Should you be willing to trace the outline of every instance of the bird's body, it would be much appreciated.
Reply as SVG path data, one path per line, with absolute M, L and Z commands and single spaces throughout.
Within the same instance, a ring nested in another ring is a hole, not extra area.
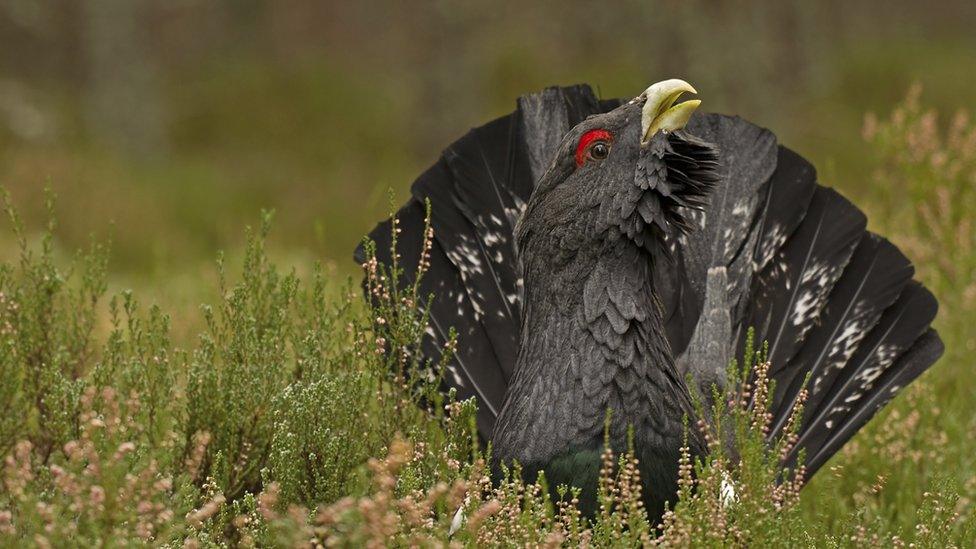
M 941 342 L 928 326 L 935 312 L 934 298 L 912 279 L 911 265 L 890 243 L 865 231 L 863 215 L 835 192 L 817 185 L 810 165 L 777 143 L 771 133 L 737 118 L 690 114 L 698 104 L 674 102 L 688 84 L 669 81 L 657 84 L 632 102 L 597 101 L 587 87 L 555 88 L 520 100 L 517 112 L 475 130 L 448 148 L 440 161 L 414 183 L 414 199 L 397 214 L 405 233 L 422 230 L 424 199 L 432 202 L 435 238 L 430 271 L 421 290 L 432 292 L 431 329 L 423 351 L 433 358 L 452 325 L 459 330 L 459 349 L 446 377 L 447 384 L 479 400 L 479 430 L 492 443 L 496 467 L 517 460 L 530 477 L 543 468 L 551 485 L 568 484 L 584 488 L 584 505 L 592 508 L 608 409 L 610 443 L 617 452 L 626 448 L 631 428 L 649 514 L 657 517 L 676 491 L 679 449 L 685 440 L 685 418 L 695 419 L 686 375 L 706 391 L 717 382 L 751 326 L 769 343 L 775 387 L 773 437 L 780 428 L 809 374 L 811 395 L 798 447 L 805 449 L 811 475 L 896 392 L 933 363 L 941 352 Z M 419 244 L 406 237 L 399 251 L 407 262 L 419 255 Z M 383 251 L 389 229 L 381 226 L 372 235 Z M 704 450 L 693 429 L 687 442 L 696 455 Z
M 515 373 L 491 438 L 497 463 L 517 461 L 533 472 L 545 468 L 552 484 L 591 485 L 599 469 L 607 411 L 612 409 L 609 436 L 615 451 L 626 449 L 628 428 L 632 428 L 647 495 L 671 495 L 676 488 L 678 452 L 685 435 L 683 419 L 695 415 L 687 386 L 678 372 L 664 328 L 663 310 L 654 288 L 652 269 L 656 262 L 669 261 L 661 239 L 675 222 L 664 220 L 660 188 L 668 185 L 666 154 L 673 149 L 669 143 L 683 141 L 683 133 L 657 134 L 645 148 L 640 146 L 641 105 L 635 103 L 588 120 L 573 129 L 566 144 L 583 143 L 592 133 L 605 132 L 611 150 L 606 161 L 597 163 L 564 153 L 542 178 L 515 230 L 524 288 L 521 337 Z M 714 151 L 704 146 L 702 161 L 714 168 Z M 591 507 L 595 489 L 584 490 L 583 506 Z M 663 507 L 664 497 L 656 497 L 652 509 Z M 708 173 L 702 186 L 713 183 Z M 623 161 L 609 163 L 610 154 Z
M 516 371 L 492 437 L 494 455 L 498 461 L 518 460 L 531 474 L 544 467 L 551 483 L 581 486 L 584 479 L 593 482 L 599 469 L 607 410 L 612 409 L 610 435 L 616 451 L 625 450 L 628 425 L 634 427 L 634 444 L 646 469 L 642 477 L 652 486 L 669 486 L 676 479 L 677 451 L 683 440 L 682 417 L 694 413 L 686 386 L 676 369 L 663 328 L 661 310 L 651 289 L 648 259 L 634 245 L 622 241 L 591 254 L 584 260 L 561 265 L 542 262 L 526 266 L 525 319 Z M 555 278 L 556 284 L 534 284 L 535 277 Z

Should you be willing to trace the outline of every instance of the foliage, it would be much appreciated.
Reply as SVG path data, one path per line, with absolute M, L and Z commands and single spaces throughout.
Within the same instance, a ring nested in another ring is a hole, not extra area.
M 544 477 L 523 480 L 517 467 L 493 484 L 485 464 L 489 459 L 474 435 L 475 405 L 439 393 L 441 365 L 420 361 L 416 352 L 427 321 L 418 287 L 399 284 L 406 266 L 384 267 L 371 258 L 366 261 L 368 304 L 352 284 L 337 287 L 328 269 L 316 266 L 306 276 L 278 270 L 265 251 L 270 215 L 250 234 L 239 277 L 229 277 L 219 260 L 215 305 L 202 308 L 203 325 L 195 341 L 174 338 L 170 318 L 158 307 L 143 308 L 131 291 L 107 298 L 108 248 L 94 243 L 65 268 L 55 245 L 53 222 L 37 243 L 26 233 L 6 201 L 21 256 L 17 264 L 0 266 L 0 407 L 0 444 L 4 459 L 0 505 L 0 545 L 80 546 L 141 544 L 199 546 L 419 545 L 660 546 L 872 545 L 969 546 L 976 540 L 974 463 L 964 441 L 976 431 L 961 388 L 936 390 L 930 375 L 846 447 L 801 494 L 802 466 L 783 473 L 780 461 L 795 441 L 795 420 L 780 440 L 766 441 L 770 389 L 764 352 L 751 350 L 729 370 L 729 392 L 713 395 L 703 413 L 717 420 L 688 427 L 703 430 L 711 451 L 701 462 L 682 458 L 680 497 L 658 525 L 649 523 L 641 504 L 639 471 L 633 454 L 605 451 L 599 481 L 599 510 L 591 520 L 579 514 L 573 487 L 558 487 L 553 498 Z M 911 99 L 889 122 L 869 122 L 867 134 L 877 144 L 879 177 L 903 190 L 905 201 L 878 205 L 900 243 L 918 242 L 909 255 L 927 253 L 920 274 L 947 304 L 939 321 L 950 347 L 967 345 L 973 253 L 960 226 L 974 227 L 972 127 L 958 121 L 936 149 L 907 153 L 912 136 L 932 124 Z M 935 367 L 943 376 L 956 375 L 966 354 L 950 350 L 949 363 Z M 958 261 L 938 262 L 948 252 Z
M 939 296 L 949 294 L 961 297 L 961 301 L 943 300 L 946 307 L 971 311 L 976 308 L 976 242 L 976 127 L 968 111 L 958 110 L 946 124 L 940 124 L 938 113 L 921 105 L 922 85 L 914 84 L 903 102 L 883 121 L 871 112 L 865 118 L 863 134 L 878 157 L 874 177 L 876 189 L 884 188 L 888 191 L 874 198 L 884 201 L 881 209 L 888 220 L 898 220 L 898 227 L 892 227 L 919 266 L 923 277 Z
M 805 478 L 802 464 L 784 469 L 784 461 L 795 445 L 806 394 L 804 389 L 790 412 L 789 420 L 781 435 L 770 441 L 767 436 L 772 426 L 772 383 L 767 376 L 770 364 L 766 358 L 766 349 L 754 350 L 753 336 L 750 331 L 741 365 L 734 361 L 728 369 L 728 389 L 721 393 L 715 388 L 711 406 L 706 410 L 698 397 L 699 416 L 715 418 L 710 422 L 699 420 L 697 427 L 702 430 L 709 449 L 707 462 L 692 463 L 687 448 L 683 448 L 679 469 L 679 498 L 674 510 L 665 513 L 660 541 L 663 546 L 777 546 L 811 545 L 816 526 L 803 524 L 797 505 Z

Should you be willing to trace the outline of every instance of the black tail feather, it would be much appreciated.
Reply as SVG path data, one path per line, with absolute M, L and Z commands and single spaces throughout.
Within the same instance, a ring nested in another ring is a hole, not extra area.
M 427 336 L 422 342 L 421 353 L 430 360 L 439 360 L 444 345 L 448 342 L 451 327 L 459 331 L 458 336 L 464 343 L 459 346 L 445 376 L 446 386 L 456 388 L 460 399 L 477 397 L 479 402 L 478 425 L 493 425 L 494 419 L 501 407 L 506 387 L 504 374 L 496 361 L 487 359 L 495 357 L 482 324 L 465 321 L 475 315 L 457 270 L 451 264 L 440 245 L 435 240 L 430 253 L 430 267 L 420 286 L 420 295 L 433 297 L 430 305 L 430 320 Z M 400 284 L 404 286 L 414 283 L 414 269 L 420 258 L 425 217 L 425 206 L 415 200 L 411 201 L 396 214 L 401 230 L 398 236 L 397 249 L 400 264 L 405 268 Z M 378 262 L 391 265 L 391 223 L 387 220 L 375 228 L 370 237 L 376 244 Z M 356 258 L 361 264 L 365 259 L 361 246 L 357 251 Z
M 803 223 L 755 280 L 750 299 L 750 311 L 746 313 L 747 325 L 757 329 L 757 338 L 769 342 L 769 358 L 772 363 L 771 373 L 773 377 L 790 362 L 827 303 L 830 291 L 842 274 L 856 245 L 864 233 L 866 219 L 861 212 L 833 190 L 818 186 L 813 196 Z
M 813 451 L 808 453 L 806 461 L 807 475 L 811 476 L 903 388 L 913 381 L 939 359 L 944 351 L 944 345 L 935 330 L 929 329 L 878 378 L 873 387 L 843 419 L 844 421 L 832 430 L 828 439 L 821 444 L 809 443 L 801 448 L 806 447 Z
M 760 272 L 767 266 L 777 252 L 793 234 L 806 217 L 809 205 L 817 188 L 816 181 L 816 171 L 810 163 L 786 147 L 780 146 L 778 150 L 776 169 L 771 179 L 763 211 L 760 215 L 761 223 L 760 234 L 753 252 L 754 271 Z
M 447 160 L 442 159 L 420 177 L 414 185 L 413 193 L 419 200 L 430 200 L 433 214 L 431 222 L 435 238 L 459 274 L 463 282 L 461 288 L 470 300 L 473 316 L 462 320 L 467 324 L 479 323 L 483 325 L 491 342 L 491 346 L 503 367 L 506 384 L 510 377 L 517 349 L 516 321 L 507 305 L 507 300 L 513 293 L 506 294 L 503 279 L 497 272 L 496 265 L 486 240 L 492 233 L 483 236 L 455 204 L 457 197 L 455 174 L 451 171 Z
M 884 387 L 891 388 L 891 384 L 885 384 L 885 378 L 899 379 L 898 368 L 919 367 L 915 362 L 906 362 L 902 359 L 924 333 L 930 332 L 929 326 L 937 311 L 937 304 L 930 292 L 916 282 L 910 282 L 896 302 L 887 309 L 844 366 L 811 381 L 811 396 L 805 414 L 805 422 L 798 443 L 798 448 L 808 448 L 808 454 L 820 452 L 824 444 L 846 430 L 850 430 L 849 424 L 861 415 L 865 404 Z M 857 428 L 869 419 L 874 412 L 870 413 Z
M 894 245 L 869 232 L 860 242 L 841 278 L 830 295 L 829 300 L 816 326 L 808 335 L 799 354 L 791 360 L 777 380 L 778 385 L 774 402 L 779 412 L 772 429 L 779 430 L 786 421 L 793 402 L 784 400 L 787 396 L 795 398 L 808 374 L 810 378 L 808 390 L 810 395 L 805 405 L 809 419 L 830 390 L 828 383 L 842 384 L 845 376 L 853 378 L 860 367 L 856 361 L 850 361 L 871 329 L 876 326 L 883 313 L 898 299 L 914 272 L 910 262 Z
M 864 214 L 835 191 L 812 184 L 813 172 L 792 161 L 799 169 L 796 177 L 773 178 L 766 213 L 783 226 L 767 243 L 759 240 L 755 263 L 765 266 L 755 279 L 738 335 L 751 326 L 757 330 L 757 339 L 769 342 L 770 376 L 775 383 L 771 437 L 780 435 L 804 386 L 809 392 L 798 442 L 786 463 L 793 465 L 801 450 L 807 454 L 807 475 L 811 475 L 883 406 L 893 394 L 937 360 L 942 345 L 932 331 L 932 343 L 908 359 L 908 351 L 933 321 L 937 304 L 929 292 L 911 279 L 914 269 L 901 252 L 889 242 L 866 231 Z M 805 188 L 815 187 L 802 215 L 803 205 L 773 207 L 779 182 L 794 182 L 802 204 Z M 797 226 L 787 238 L 786 222 Z M 778 240 L 783 244 L 773 251 Z
M 748 297 L 739 302 L 738 311 L 732 293 L 738 275 L 729 277 L 733 340 L 741 354 L 745 330 L 755 328 L 757 340 L 769 342 L 770 374 L 775 383 L 771 437 L 782 432 L 806 379 L 810 380 L 798 442 L 788 460 L 793 465 L 801 450 L 806 453 L 808 475 L 813 473 L 883 406 L 894 393 L 934 363 L 942 349 L 936 333 L 930 331 L 921 350 L 908 352 L 933 321 L 937 305 L 931 294 L 911 279 L 914 271 L 908 259 L 890 242 L 865 231 L 866 219 L 861 211 L 833 190 L 817 185 L 815 171 L 804 159 L 780 146 L 775 170 L 767 186 L 759 190 L 763 197 L 756 221 L 758 237 L 751 241 L 754 275 Z
M 762 208 L 756 216 L 757 236 L 752 243 L 752 250 L 742 250 L 743 257 L 751 262 L 753 277 L 736 282 L 747 286 L 745 291 L 740 291 L 742 298 L 736 303 L 730 303 L 732 326 L 736 327 L 731 340 L 734 346 L 745 341 L 745 331 L 751 327 L 744 317 L 750 310 L 751 297 L 749 289 L 805 219 L 810 202 L 817 188 L 815 170 L 810 163 L 786 147 L 778 146 L 777 151 L 776 169 L 764 190 L 765 196 L 762 202 Z

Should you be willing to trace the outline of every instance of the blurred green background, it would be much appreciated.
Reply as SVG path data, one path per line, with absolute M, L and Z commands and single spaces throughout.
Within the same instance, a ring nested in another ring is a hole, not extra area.
M 67 252 L 85 246 L 91 234 L 113 238 L 112 285 L 133 286 L 161 301 L 196 303 L 218 248 L 233 254 L 243 246 L 243 226 L 256 223 L 261 208 L 278 212 L 271 248 L 284 255 L 333 261 L 340 272 L 354 272 L 349 253 L 363 234 L 389 210 L 388 188 L 400 202 L 414 176 L 435 159 L 440 149 L 469 128 L 512 109 L 517 96 L 554 84 L 591 83 L 603 97 L 635 95 L 650 83 L 668 77 L 686 78 L 700 90 L 706 109 L 737 114 L 774 130 L 782 140 L 814 161 L 824 181 L 857 198 L 868 182 L 859 129 L 866 111 L 887 112 L 916 80 L 925 87 L 925 101 L 945 112 L 976 104 L 976 3 L 971 1 L 761 2 L 692 0 L 603 4 L 585 1 L 359 2 L 297 0 L 0 0 L 0 184 L 9 189 L 28 226 L 37 230 L 45 221 L 43 188 L 50 185 L 58 195 L 59 247 Z M 0 252 L 5 258 L 15 253 L 9 233 L 2 233 Z

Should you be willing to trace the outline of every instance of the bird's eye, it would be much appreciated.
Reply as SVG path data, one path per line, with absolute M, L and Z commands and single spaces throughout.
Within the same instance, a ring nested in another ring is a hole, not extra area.
M 612 141 L 612 134 L 606 130 L 600 129 L 588 131 L 581 136 L 578 144 L 575 157 L 578 168 L 588 161 L 600 161 L 604 159 L 609 155 Z
M 596 160 L 600 160 L 604 159 L 608 156 L 609 152 L 609 144 L 605 142 L 601 141 L 597 141 L 590 146 L 590 150 L 589 154 L 590 158 Z

